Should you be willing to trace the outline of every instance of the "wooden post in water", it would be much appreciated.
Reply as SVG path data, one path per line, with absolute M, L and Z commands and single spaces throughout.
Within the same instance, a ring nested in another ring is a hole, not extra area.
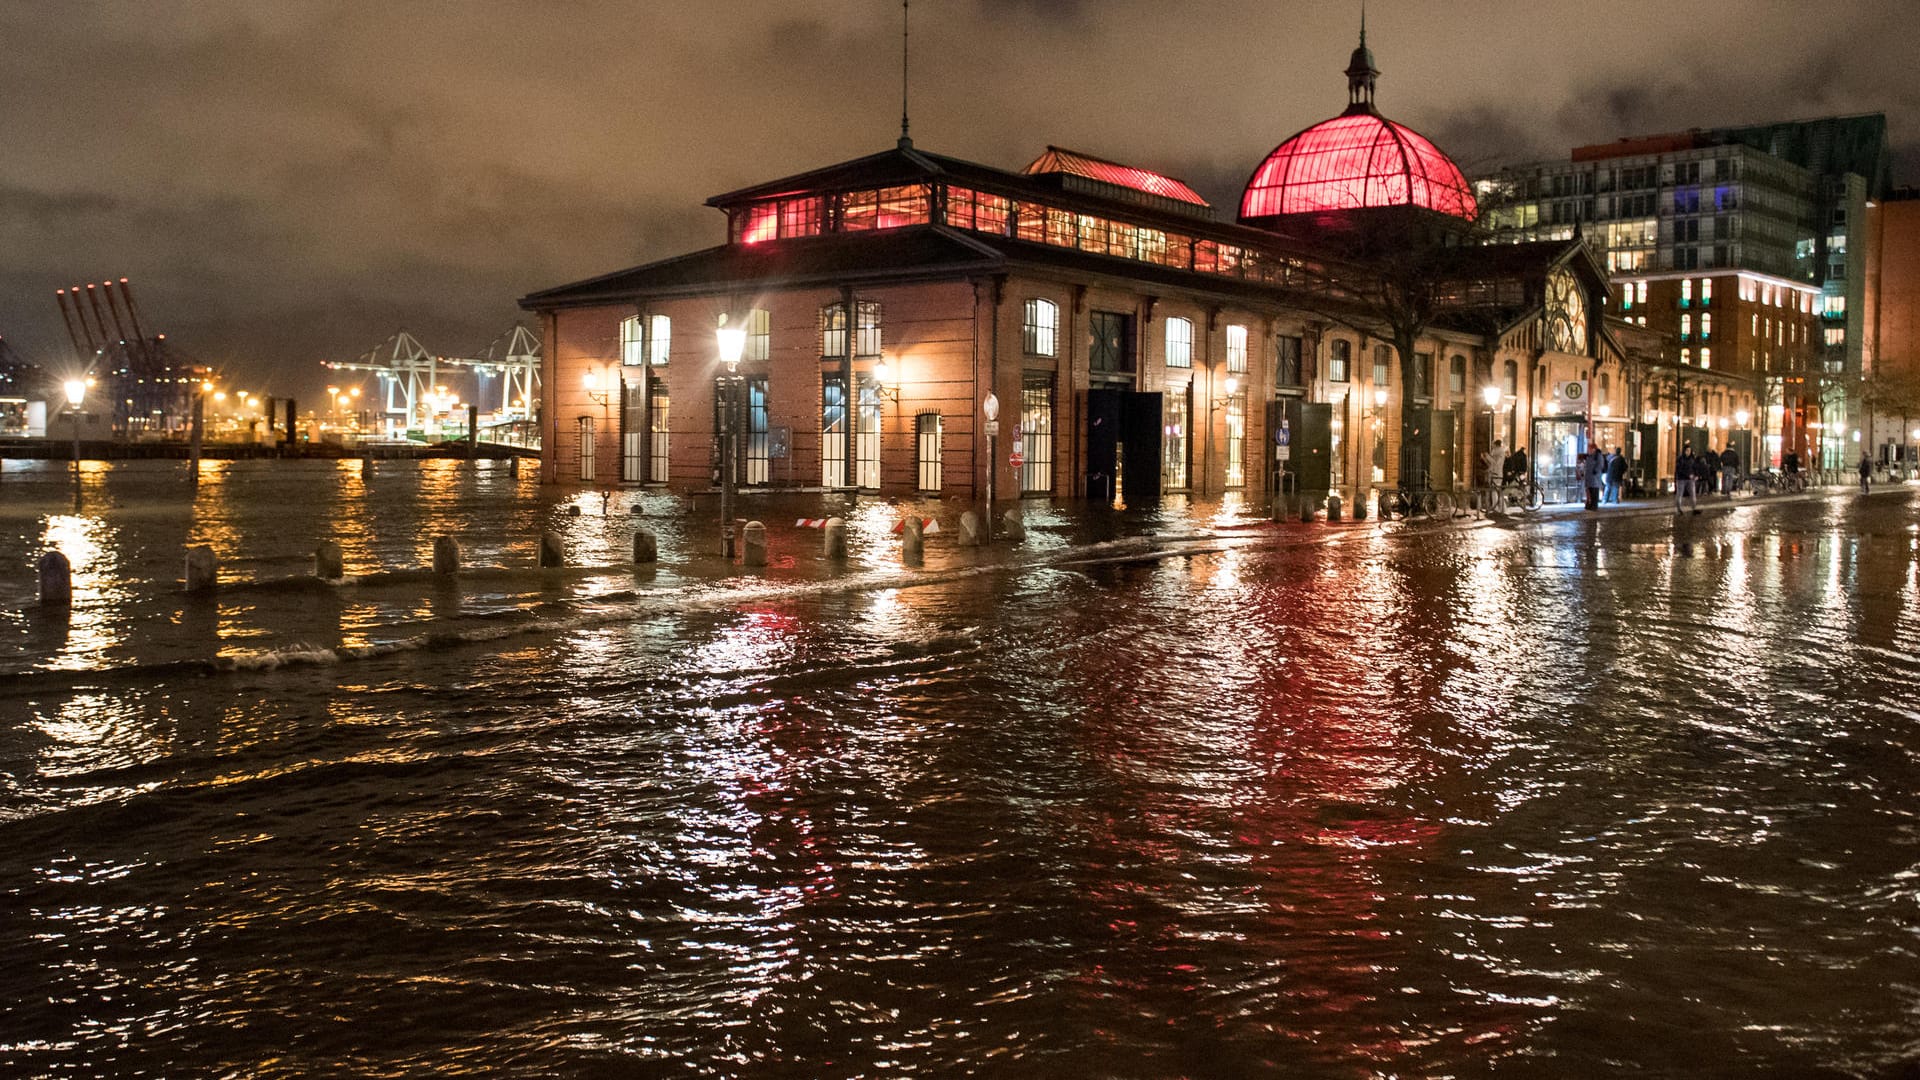
M 558 534 L 552 531 L 546 531 L 541 534 L 538 559 L 540 568 L 559 567 L 564 565 L 562 545 Z
M 195 395 L 192 405 L 190 428 L 189 452 L 190 460 L 190 481 L 197 484 L 199 477 L 203 445 L 205 399 L 203 393 Z
M 469 404 L 467 410 L 468 439 L 467 454 L 470 461 L 478 458 L 478 428 L 477 424 L 478 412 L 477 405 Z
M 187 549 L 185 559 L 185 581 L 187 592 L 201 592 L 211 590 L 216 587 L 218 575 L 218 561 L 211 546 L 199 545 Z
M 69 608 L 72 600 L 71 566 L 67 557 L 59 550 L 49 550 L 41 556 L 38 562 L 40 605 L 45 608 Z
M 907 518 L 904 525 L 902 541 L 902 557 L 904 565 L 916 567 L 922 565 L 924 557 L 924 526 L 922 520 L 915 514 Z
M 657 538 L 653 532 L 644 528 L 638 528 L 633 535 L 633 560 L 635 565 L 657 563 Z
M 453 576 L 459 572 L 461 559 L 460 545 L 454 537 L 442 535 L 435 540 L 433 555 L 433 571 L 436 575 Z
M 315 553 L 315 576 L 324 580 L 339 580 L 344 576 L 343 553 L 340 545 L 333 541 L 324 541 L 317 546 Z

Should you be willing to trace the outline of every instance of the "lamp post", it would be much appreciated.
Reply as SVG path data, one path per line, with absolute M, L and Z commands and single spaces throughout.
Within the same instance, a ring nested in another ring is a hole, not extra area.
M 80 462 L 80 407 L 84 398 L 87 385 L 84 379 L 75 378 L 64 381 L 64 390 L 68 405 L 68 413 L 72 427 L 72 444 L 71 467 L 76 504 L 79 500 L 81 492 Z
M 997 443 L 999 430 L 998 417 L 1000 410 L 1000 404 L 996 394 L 990 391 L 982 401 L 982 410 L 986 420 L 986 429 L 989 440 L 989 451 L 987 481 L 987 503 L 984 527 L 985 540 L 991 541 L 994 510 L 995 480 L 998 456 Z
M 721 506 L 723 554 L 730 562 L 735 556 L 735 532 L 733 514 L 734 486 L 734 424 L 733 389 L 737 379 L 737 366 L 743 355 L 746 336 L 746 327 L 728 327 L 724 315 L 716 332 L 717 353 L 727 372 L 718 385 L 721 420 Z

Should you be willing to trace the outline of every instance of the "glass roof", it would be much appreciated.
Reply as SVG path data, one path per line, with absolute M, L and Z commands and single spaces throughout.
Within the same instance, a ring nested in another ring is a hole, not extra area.
M 1477 215 L 1476 203 L 1466 179 L 1450 159 L 1424 137 L 1369 110 L 1354 110 L 1309 128 L 1278 146 L 1254 173 L 1243 194 L 1239 218 L 1243 220 L 1287 214 L 1324 212 L 1370 207 L 1413 205 L 1469 219 Z
M 1066 173 L 1203 207 L 1210 205 L 1193 188 L 1178 180 L 1149 170 L 1128 166 L 1053 146 L 1049 146 L 1046 152 L 1023 170 L 1028 174 Z

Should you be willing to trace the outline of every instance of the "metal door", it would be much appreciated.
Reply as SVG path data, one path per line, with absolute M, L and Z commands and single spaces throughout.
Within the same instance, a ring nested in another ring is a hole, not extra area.
M 1156 392 L 1123 391 L 1121 400 L 1120 435 L 1123 477 L 1121 497 L 1129 506 L 1157 502 L 1161 495 L 1160 474 L 1162 446 L 1162 395 Z
M 1087 419 L 1087 453 L 1086 496 L 1091 499 L 1110 504 L 1116 496 L 1116 475 L 1121 419 L 1121 390 L 1100 388 L 1087 391 L 1086 415 Z

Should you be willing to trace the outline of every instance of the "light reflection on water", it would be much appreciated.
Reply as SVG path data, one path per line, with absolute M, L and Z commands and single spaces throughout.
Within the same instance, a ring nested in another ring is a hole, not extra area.
M 1920 775 L 1909 689 L 1920 672 L 1912 499 L 1796 504 L 1697 520 L 1638 518 L 1413 537 L 1288 527 L 1171 558 L 1132 553 L 986 574 L 957 574 L 982 556 L 935 543 L 924 585 L 881 577 L 853 590 L 810 568 L 818 536 L 755 504 L 793 560 L 736 603 L 724 591 L 755 579 L 685 553 L 717 533 L 654 492 L 550 496 L 464 463 L 382 464 L 363 494 L 351 468 L 218 470 L 190 504 L 142 499 L 102 478 L 118 514 L 72 517 L 54 482 L 30 522 L 8 511 L 22 566 L 56 534 L 119 599 L 76 605 L 73 629 L 50 648 L 19 619 L 9 669 L 118 665 L 80 678 L 21 675 L 0 690 L 11 724 L 0 728 L 0 873 L 7 955 L 0 1073 L 406 1074 L 1103 1075 L 1877 1075 L 1911 1059 Z M 636 520 L 658 527 L 666 559 L 657 570 L 479 575 L 449 585 L 418 575 L 421 536 L 458 525 L 486 565 L 527 567 L 540 528 L 563 529 L 571 560 L 616 562 Z M 1208 505 L 1125 519 L 1031 506 L 1032 552 L 1059 552 L 1133 528 L 1170 532 L 1218 519 Z M 409 643 L 391 656 L 214 674 L 167 665 L 233 645 Z M 356 572 L 391 576 L 320 591 L 271 583 L 301 573 L 322 526 L 354 536 Z M 221 535 L 244 586 L 199 599 L 173 592 L 183 542 Z M 897 567 L 890 527 L 911 506 L 868 501 L 855 510 L 852 578 Z M 504 627 L 522 632 L 477 644 L 451 635 Z

